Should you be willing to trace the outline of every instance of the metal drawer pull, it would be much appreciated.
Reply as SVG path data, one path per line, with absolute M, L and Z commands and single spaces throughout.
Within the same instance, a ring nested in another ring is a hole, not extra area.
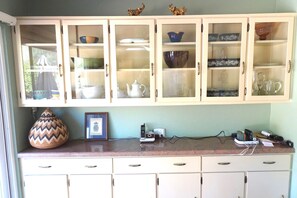
M 140 167 L 142 165 L 140 164 L 130 164 L 129 167 Z
M 96 168 L 98 166 L 96 165 L 85 165 L 86 168 Z
M 264 161 L 263 164 L 275 164 L 277 162 L 273 161 Z
M 40 168 L 51 168 L 53 166 L 48 165 L 50 166 L 37 166 Z
M 230 165 L 232 163 L 228 162 L 219 162 L 218 165 Z
M 177 166 L 185 166 L 187 164 L 185 163 L 175 163 L 172 165 Z

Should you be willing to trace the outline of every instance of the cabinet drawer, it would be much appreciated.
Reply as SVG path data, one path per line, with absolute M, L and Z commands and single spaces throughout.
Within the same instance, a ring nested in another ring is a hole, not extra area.
M 169 173 L 180 172 L 178 173 L 185 172 L 200 172 L 201 170 L 201 158 L 199 157 L 166 157 L 162 158 L 159 158 L 158 161 L 156 169 L 157 169 L 159 173 Z
M 69 171 L 71 174 L 97 174 L 112 173 L 112 159 L 95 159 L 85 158 L 81 158 L 79 159 L 70 159 L 67 161 L 68 165 Z
M 154 157 L 152 158 L 115 158 L 114 161 L 114 172 L 117 173 L 163 173 L 184 172 L 200 172 L 201 168 L 201 161 L 200 157 Z
M 213 172 L 232 171 L 244 171 L 246 167 L 245 165 L 246 163 L 245 158 L 244 158 L 241 156 L 213 156 L 209 157 L 203 157 L 202 160 L 202 171 L 205 172 Z
M 39 174 L 65 174 L 65 173 L 67 170 L 67 166 L 65 165 L 67 162 L 67 160 L 63 159 L 21 159 L 21 163 L 22 169 L 24 175 Z
M 208 172 L 229 171 L 247 171 L 268 170 L 290 170 L 291 164 L 291 156 L 289 155 L 258 155 L 260 156 L 254 155 L 256 156 L 215 156 L 203 157 L 202 160 L 202 171 Z
M 156 158 L 114 158 L 113 161 L 113 167 L 114 173 L 153 173 L 155 172 L 156 160 L 157 162 Z
M 261 156 L 247 156 L 249 159 L 249 163 L 247 169 L 249 171 L 268 170 L 290 170 L 291 168 L 291 155 L 265 155 Z
M 93 174 L 108 173 L 112 173 L 112 159 L 97 159 L 87 158 L 59 159 L 55 158 L 53 159 L 21 159 L 22 168 L 23 174 L 27 175 L 34 174 Z

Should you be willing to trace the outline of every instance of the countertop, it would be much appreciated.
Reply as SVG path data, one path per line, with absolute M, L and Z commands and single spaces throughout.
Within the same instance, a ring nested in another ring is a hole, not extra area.
M 274 147 L 265 147 L 261 144 L 248 146 L 235 144 L 231 137 L 214 137 L 210 138 L 182 138 L 164 139 L 158 140 L 153 143 L 140 143 L 138 139 L 111 139 L 107 141 L 97 141 L 75 140 L 69 141 L 65 144 L 57 148 L 51 149 L 38 149 L 31 147 L 17 154 L 19 158 L 36 157 L 99 157 L 142 156 L 178 156 L 211 155 L 238 155 L 243 154 L 247 155 L 254 154 L 267 154 L 294 153 L 295 149 L 282 144 L 274 144 Z

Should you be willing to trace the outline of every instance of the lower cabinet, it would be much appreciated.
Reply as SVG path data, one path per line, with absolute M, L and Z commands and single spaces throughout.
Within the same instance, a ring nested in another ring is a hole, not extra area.
M 24 188 L 24 198 L 98 198 L 96 197 L 112 198 L 112 159 L 77 158 L 48 158 L 44 159 L 32 158 L 22 158 L 21 161 Z
M 114 175 L 114 185 L 113 190 L 114 194 L 113 198 L 156 198 L 156 174 L 125 174 L 121 175 Z
M 265 197 L 270 198 L 288 198 L 289 196 L 290 175 L 290 171 L 277 171 L 275 172 L 248 172 L 247 175 L 248 179 L 247 190 L 247 198 L 261 198 Z
M 24 183 L 24 197 L 27 198 L 68 198 L 68 194 L 67 175 L 27 175 L 23 177 Z
M 200 198 L 200 181 L 201 177 L 200 173 L 163 173 L 158 175 L 158 198 Z
M 27 158 L 21 158 L 22 175 L 24 195 L 24 198 L 95 198 L 99 197 L 110 198 L 205 198 L 289 198 L 291 170 L 291 154 L 279 154 L 271 155 L 254 155 L 240 156 L 236 155 L 172 157 L 117 157 L 105 159 L 89 158 L 55 158 L 51 159 Z
M 202 184 L 202 198 L 243 198 L 244 196 L 244 176 L 245 176 L 243 172 L 232 172 L 230 173 L 206 173 L 201 176 L 203 177 Z
M 270 198 L 288 198 L 290 185 L 291 167 L 291 155 L 284 155 L 280 154 L 278 155 L 259 155 L 237 156 L 208 156 L 202 157 L 202 198 L 228 198 L 232 197 L 237 198 L 261 198 L 265 197 Z
M 100 197 L 105 198 L 112 198 L 112 176 L 110 175 L 69 175 L 69 198 L 96 198 Z

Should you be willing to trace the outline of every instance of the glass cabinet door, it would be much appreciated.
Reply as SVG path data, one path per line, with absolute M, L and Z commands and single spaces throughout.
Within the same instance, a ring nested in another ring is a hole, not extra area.
M 158 101 L 171 102 L 195 102 L 200 101 L 200 88 L 201 62 L 200 58 L 201 34 L 201 19 L 176 19 L 163 19 L 157 20 L 157 28 L 158 60 L 158 82 L 157 80 L 158 87 L 157 91 L 158 95 L 157 97 Z
M 110 23 L 111 62 L 112 78 L 112 92 L 113 102 L 117 101 L 122 104 L 127 103 L 137 104 L 136 101 L 146 102 L 150 102 L 154 101 L 155 95 L 155 76 L 154 53 L 154 20 L 111 20 Z
M 63 73 L 60 28 L 60 22 L 57 20 L 18 20 L 16 27 L 16 40 L 18 56 L 20 87 L 21 106 L 51 106 L 60 103 L 64 103 L 64 94 Z
M 247 78 L 247 100 L 269 101 L 278 100 L 287 100 L 289 99 L 291 68 L 292 41 L 293 31 L 293 17 L 271 17 L 269 18 L 251 18 L 250 22 L 249 41 L 248 73 Z
M 89 105 L 93 103 L 99 106 L 100 102 L 108 102 L 110 98 L 109 67 L 108 29 L 107 20 L 62 20 L 63 29 L 64 53 L 65 68 L 67 75 L 66 74 L 67 100 L 68 103 L 75 103 L 79 101 L 81 105 L 85 103 Z
M 203 60 L 202 101 L 209 101 L 224 102 L 229 101 L 242 101 L 244 96 L 244 78 L 246 70 L 245 59 L 246 50 L 247 18 L 219 18 L 217 19 L 205 19 L 203 22 Z

